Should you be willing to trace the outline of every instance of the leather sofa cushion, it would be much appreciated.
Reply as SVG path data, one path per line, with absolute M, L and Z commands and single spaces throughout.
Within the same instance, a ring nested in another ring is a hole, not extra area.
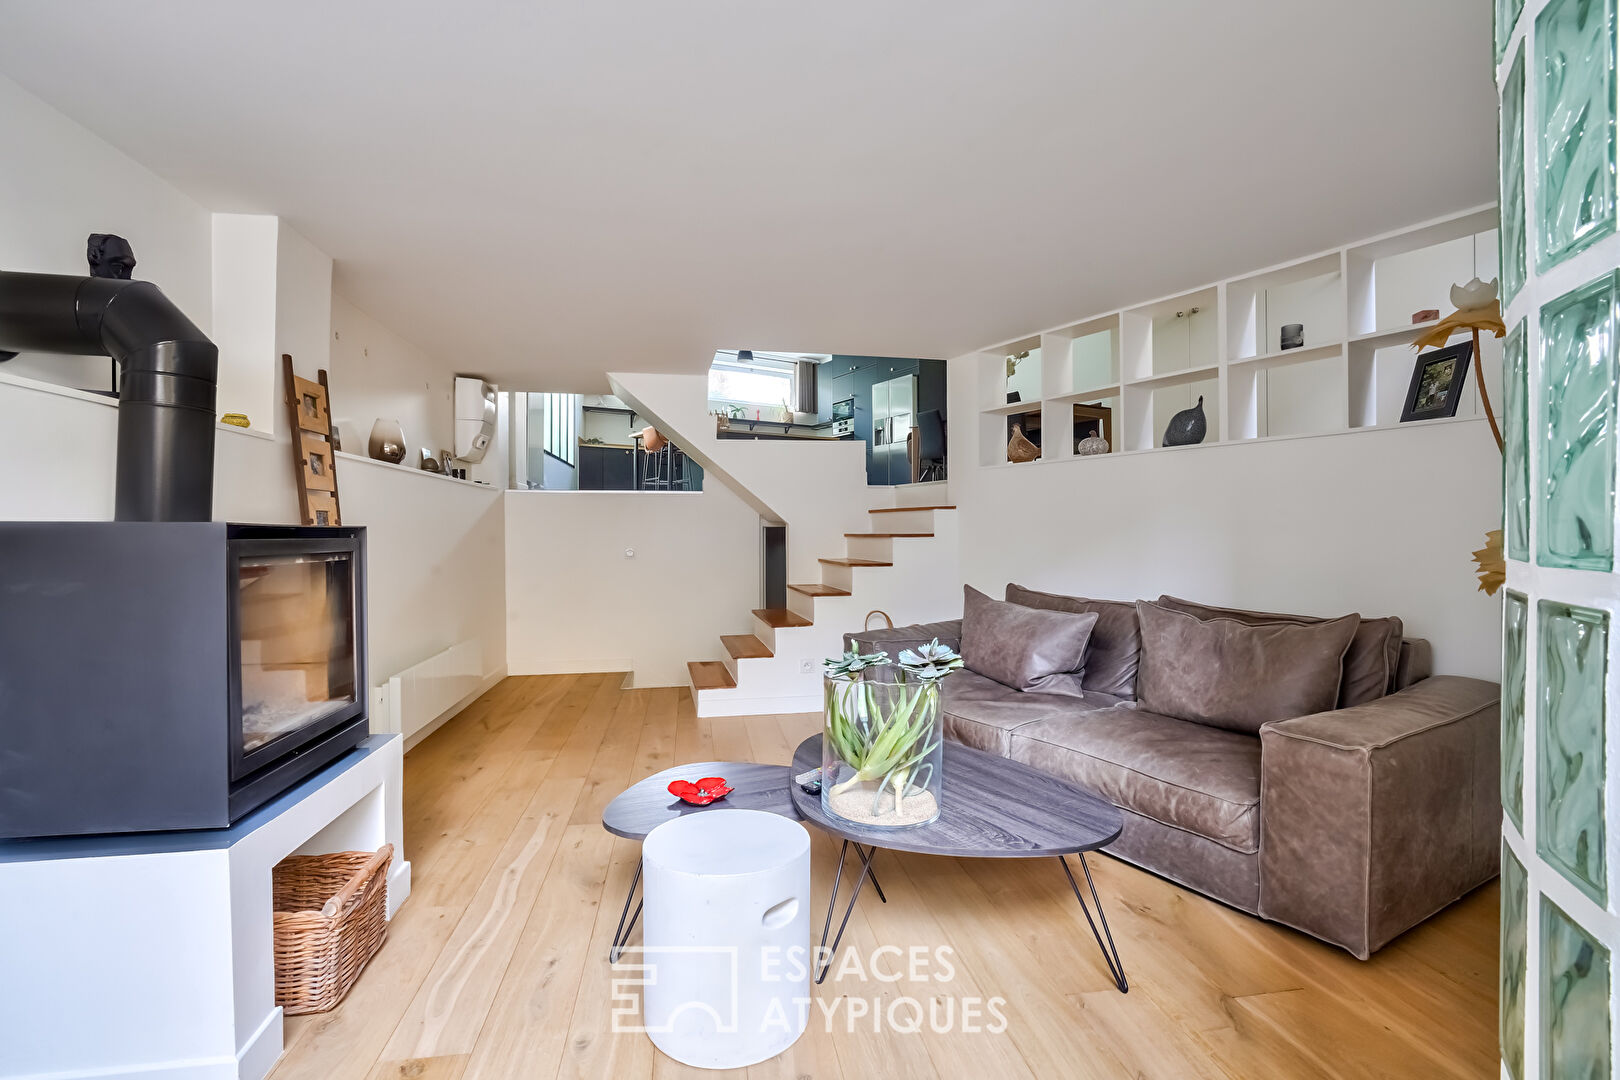
M 970 586 L 965 586 L 961 652 L 966 668 L 1015 690 L 1063 694 L 1081 694 L 1087 644 L 1098 618 L 1095 613 L 1080 614 L 1036 609 L 997 601 Z
M 1092 631 L 1081 681 L 1083 689 L 1130 699 L 1136 698 L 1136 684 L 1141 642 L 1139 622 L 1134 602 L 1090 599 L 1043 592 L 1008 583 L 1005 593 L 1005 601 L 1031 608 L 1097 614 L 1098 620 Z
M 1396 672 L 1393 692 L 1398 692 L 1432 676 L 1432 647 L 1426 639 L 1403 639 L 1400 644 L 1400 657 Z
M 1250 854 L 1259 851 L 1261 746 L 1257 737 L 1157 715 L 1136 707 L 1066 713 L 1019 727 L 1010 737 L 1011 758 L 1089 789 L 1126 810 L 1206 838 L 1232 850 Z
M 1007 757 L 1010 746 L 1010 734 L 1026 725 L 1045 718 L 1097 709 L 1106 709 L 1124 705 L 1123 699 L 1085 692 L 1078 696 L 1019 692 L 969 670 L 961 670 L 943 680 L 941 708 L 946 736 L 968 746 Z
M 1362 618 L 1344 658 L 1344 671 L 1337 704 L 1337 708 L 1349 708 L 1375 700 L 1399 689 L 1397 677 L 1403 637 L 1403 623 L 1397 616 L 1371 619 Z M 1191 614 L 1201 619 L 1230 618 L 1254 625 L 1279 622 L 1307 625 L 1329 621 L 1319 617 L 1241 610 L 1200 604 L 1161 594 L 1158 602 L 1162 606 Z
M 1146 711 L 1254 735 L 1264 723 L 1332 710 L 1338 699 L 1345 653 L 1361 621 L 1358 615 L 1311 624 L 1272 622 L 1255 625 L 1229 618 L 1203 619 L 1143 600 L 1137 604 L 1144 639 L 1138 682 L 1138 699 Z

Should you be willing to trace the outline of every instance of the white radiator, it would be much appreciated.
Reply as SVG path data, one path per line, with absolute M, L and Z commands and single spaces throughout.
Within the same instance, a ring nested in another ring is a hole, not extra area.
M 399 732 L 408 738 L 431 725 L 465 698 L 479 689 L 484 679 L 482 649 L 480 640 L 468 639 L 390 677 L 387 683 L 376 688 L 372 720 L 372 731 Z

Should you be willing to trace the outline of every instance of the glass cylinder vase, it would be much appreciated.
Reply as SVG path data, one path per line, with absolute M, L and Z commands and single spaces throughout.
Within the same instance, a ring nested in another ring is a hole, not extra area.
M 904 828 L 924 825 L 938 819 L 942 799 L 943 732 L 939 685 L 934 681 L 882 681 L 868 677 L 824 679 L 824 726 L 821 798 L 825 813 L 865 828 Z

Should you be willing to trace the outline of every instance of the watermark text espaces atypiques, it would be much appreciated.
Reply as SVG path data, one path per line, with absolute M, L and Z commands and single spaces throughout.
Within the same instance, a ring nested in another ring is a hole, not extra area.
M 833 959 L 826 950 L 803 947 L 768 947 L 759 951 L 757 979 L 744 981 L 744 967 L 735 948 L 695 949 L 627 948 L 613 983 L 612 1031 L 646 1033 L 639 990 L 658 981 L 661 964 L 703 964 L 710 977 L 703 980 L 710 999 L 689 1006 L 712 1016 L 715 1033 L 732 1034 L 747 1026 L 758 1026 L 761 1031 L 794 1029 L 797 1014 L 831 1031 L 909 1034 L 932 1032 L 1002 1035 L 1008 1028 L 1005 997 L 950 993 L 958 973 L 951 946 L 883 945 L 865 954 L 849 948 Z M 810 996 L 769 994 L 773 986 L 802 984 L 830 959 L 834 960 L 819 994 L 813 984 Z M 769 996 L 764 1010 L 739 1007 L 741 994 Z

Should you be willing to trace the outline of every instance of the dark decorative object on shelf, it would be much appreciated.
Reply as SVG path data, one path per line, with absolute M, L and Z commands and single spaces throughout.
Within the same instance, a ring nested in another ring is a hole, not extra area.
M 1280 333 L 1280 350 L 1289 350 L 1303 347 L 1303 324 L 1283 324 Z
M 1009 404 L 1021 402 L 1021 394 L 1017 391 L 1009 391 L 1006 396 L 1006 402 Z
M 1207 420 L 1203 407 L 1204 397 L 1200 395 L 1197 404 L 1192 408 L 1178 412 L 1170 419 L 1164 434 L 1163 446 L 1171 446 L 1196 445 L 1202 443 L 1207 433 Z
M 135 272 L 135 251 L 122 236 L 115 236 L 111 233 L 92 233 L 85 245 L 85 258 L 90 262 L 90 277 L 109 278 L 115 281 L 128 281 L 130 275 Z
M 137 263 L 131 245 L 124 238 L 111 234 L 90 234 L 87 241 L 87 262 L 92 278 L 127 281 L 131 279 L 133 270 Z M 110 391 L 106 392 L 97 390 L 92 392 L 117 396 L 119 389 L 119 366 L 115 360 L 110 367 Z M 17 353 L 0 351 L 0 363 L 10 359 Z
M 1473 351 L 1472 342 L 1463 342 L 1446 348 L 1422 354 L 1417 358 L 1400 422 L 1455 417 Z

